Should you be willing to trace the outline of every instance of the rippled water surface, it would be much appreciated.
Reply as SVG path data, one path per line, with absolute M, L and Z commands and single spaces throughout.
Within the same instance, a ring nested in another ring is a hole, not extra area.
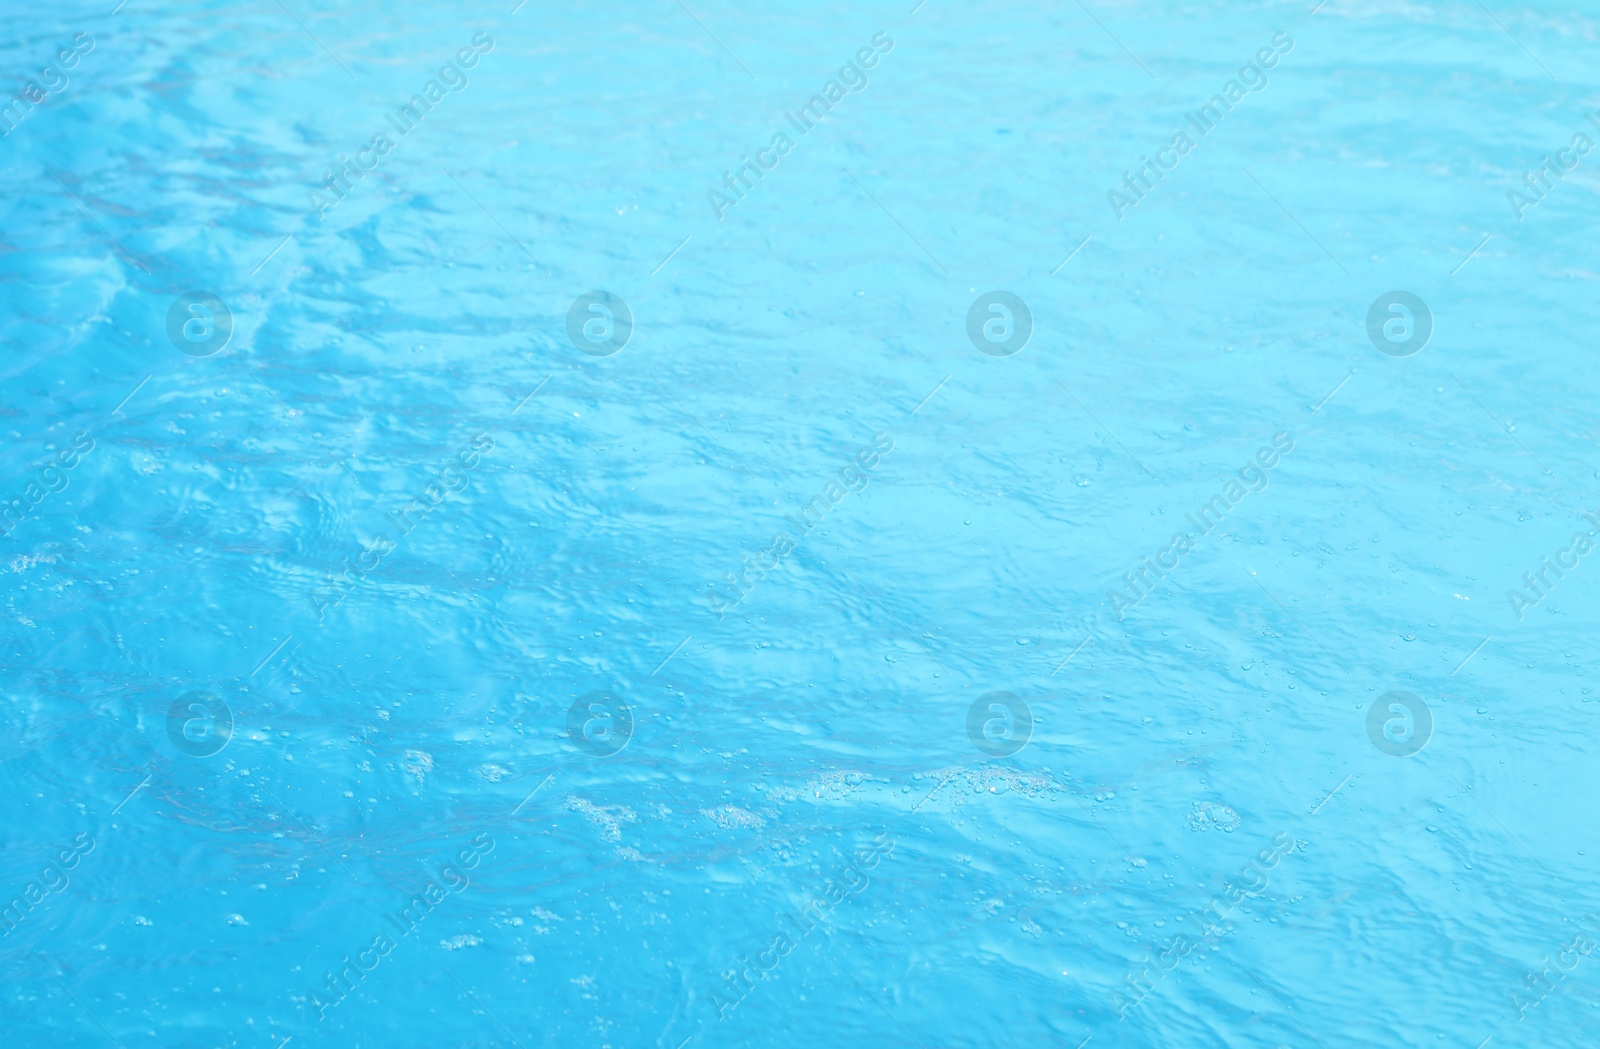
M 0 602 L 0 1044 L 8 1046 L 368 1047 L 1592 1046 L 1600 993 L 1595 654 L 1600 525 L 1595 319 L 1600 18 L 1575 2 L 918 4 L 379 4 L 322 0 L 187 4 L 66 2 L 0 11 L 0 325 Z

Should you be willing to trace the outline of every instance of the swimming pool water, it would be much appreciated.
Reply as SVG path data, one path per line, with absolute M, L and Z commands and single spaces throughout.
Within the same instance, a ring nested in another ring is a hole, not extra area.
M 1593 669 L 1600 536 L 1594 336 L 1598 20 L 1580 4 L 1363 2 L 804 5 L 282 2 L 183 6 L 68 2 L 0 11 L 0 298 L 4 630 L 0 634 L 0 1043 L 9 1046 L 922 1046 L 1590 1046 L 1600 1003 Z

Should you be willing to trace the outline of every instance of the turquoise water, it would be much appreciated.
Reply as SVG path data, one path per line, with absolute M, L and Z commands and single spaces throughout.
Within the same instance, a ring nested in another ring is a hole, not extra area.
M 192 6 L 66 3 L 0 12 L 0 108 L 4 630 L 0 637 L 0 1042 L 7 1046 L 1068 1046 L 1591 1046 L 1600 998 L 1593 676 L 1599 515 L 1594 327 L 1598 18 L 1574 4 L 1310 3 L 822 6 L 274 3 Z

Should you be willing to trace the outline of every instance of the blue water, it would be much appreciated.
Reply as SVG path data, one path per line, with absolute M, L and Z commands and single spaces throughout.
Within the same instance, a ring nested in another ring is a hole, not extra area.
M 1600 554 L 1594 339 L 1598 17 L 1580 4 L 1375 2 L 830 5 L 259 3 L 65 2 L 0 11 L 0 314 L 4 627 L 0 637 L 0 1043 L 6 1046 L 369 1047 L 1592 1046 L 1600 996 L 1594 665 Z

